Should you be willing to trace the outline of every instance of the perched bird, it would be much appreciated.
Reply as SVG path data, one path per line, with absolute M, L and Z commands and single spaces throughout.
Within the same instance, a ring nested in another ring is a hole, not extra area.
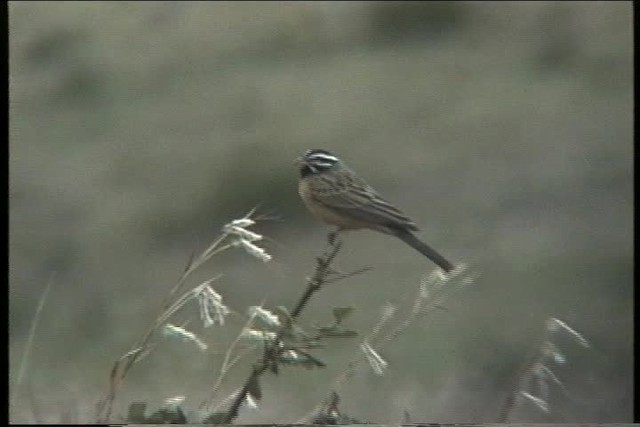
M 297 161 L 300 169 L 299 194 L 310 212 L 317 218 L 327 224 L 337 226 L 339 231 L 344 230 L 367 228 L 398 237 L 431 260 L 447 273 L 453 269 L 453 265 L 437 252 L 415 236 L 412 232 L 418 230 L 416 224 L 395 207 L 386 201 L 371 187 L 346 166 L 336 155 L 321 149 L 312 149 L 306 151 Z

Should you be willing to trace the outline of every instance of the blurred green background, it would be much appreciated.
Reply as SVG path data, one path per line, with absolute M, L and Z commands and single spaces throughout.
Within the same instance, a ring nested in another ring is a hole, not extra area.
M 481 278 L 449 302 L 446 311 L 418 322 L 382 353 L 391 366 L 381 379 L 363 368 L 342 392 L 341 410 L 359 419 L 382 423 L 398 423 L 406 409 L 414 422 L 494 422 L 515 371 L 530 352 L 550 315 L 564 320 L 591 340 L 591 351 L 566 344 L 567 364 L 556 369 L 570 396 L 555 392 L 548 415 L 524 403 L 515 408 L 511 421 L 570 422 L 632 422 L 632 356 L 632 2 L 247 2 L 10 2 L 10 183 L 10 373 L 12 422 L 93 421 L 95 403 L 106 389 L 110 366 L 144 332 L 193 251 L 203 250 L 224 223 L 257 205 L 281 219 L 257 225 L 274 260 L 266 265 L 237 250 L 215 258 L 193 282 L 224 273 L 215 286 L 232 308 L 240 312 L 266 299 L 265 306 L 292 305 L 324 244 L 325 228 L 307 214 L 297 196 L 297 172 L 291 161 L 308 148 L 329 148 L 421 226 L 421 237 L 454 261 L 469 263 Z M 367 333 L 386 301 L 409 307 L 419 279 L 434 266 L 397 239 L 371 232 L 349 233 L 338 264 L 344 271 L 368 265 L 375 269 L 323 291 L 304 314 L 303 325 L 328 321 L 332 305 L 355 305 L 352 325 Z M 133 370 L 117 402 L 118 414 L 135 398 L 156 406 L 167 396 L 186 395 L 185 407 L 195 408 L 211 385 L 225 345 L 242 324 L 238 317 L 229 326 L 201 332 L 212 350 L 201 354 L 188 345 L 165 342 Z M 330 366 L 321 372 L 290 369 L 263 382 L 265 396 L 258 411 L 243 411 L 239 423 L 294 422 L 329 394 L 331 382 L 357 350 L 357 341 L 336 341 L 335 347 L 317 352 Z M 23 384 L 16 390 L 16 377 L 37 303 L 49 280 L 52 286 L 41 316 Z M 230 376 L 226 391 L 233 390 L 246 375 L 251 357 Z M 195 303 L 182 316 L 198 331 Z

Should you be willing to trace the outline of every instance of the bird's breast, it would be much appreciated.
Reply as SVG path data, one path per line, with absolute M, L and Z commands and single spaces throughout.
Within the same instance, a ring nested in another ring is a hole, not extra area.
M 323 202 L 321 197 L 314 191 L 312 182 L 307 179 L 302 179 L 299 183 L 298 191 L 300 196 L 307 208 L 315 218 L 327 224 L 336 226 L 346 230 L 353 229 L 368 228 L 367 224 L 362 221 L 338 212 L 330 206 Z

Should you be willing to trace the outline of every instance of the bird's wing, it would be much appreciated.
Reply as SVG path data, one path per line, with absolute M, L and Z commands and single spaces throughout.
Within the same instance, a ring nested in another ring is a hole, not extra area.
M 330 175 L 319 175 L 312 184 L 314 197 L 321 203 L 344 215 L 376 225 L 395 228 L 397 227 L 416 231 L 419 227 L 398 209 L 385 200 L 370 186 L 363 180 L 350 173 L 335 173 Z

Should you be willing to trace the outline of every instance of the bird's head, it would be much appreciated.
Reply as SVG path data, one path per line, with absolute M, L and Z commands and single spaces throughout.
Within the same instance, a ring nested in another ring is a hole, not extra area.
M 300 172 L 302 177 L 314 174 L 319 174 L 337 168 L 341 167 L 341 162 L 338 157 L 326 150 L 320 149 L 309 149 L 302 156 L 297 159 L 297 163 L 300 168 Z

